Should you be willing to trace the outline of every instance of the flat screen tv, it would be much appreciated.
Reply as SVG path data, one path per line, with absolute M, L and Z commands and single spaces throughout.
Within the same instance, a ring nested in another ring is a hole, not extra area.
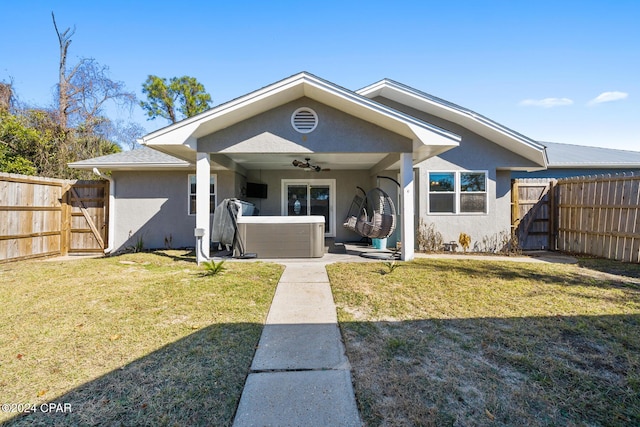
M 246 198 L 252 198 L 267 199 L 267 184 L 253 183 L 247 182 L 246 187 Z

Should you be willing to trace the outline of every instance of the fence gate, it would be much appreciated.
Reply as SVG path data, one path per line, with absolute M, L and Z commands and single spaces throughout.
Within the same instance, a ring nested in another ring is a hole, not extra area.
M 555 179 L 539 178 L 532 179 L 518 179 L 512 180 L 512 216 L 512 232 L 516 234 L 521 249 L 526 250 L 555 250 L 555 208 L 554 185 Z
M 101 253 L 107 245 L 108 227 L 108 181 L 87 181 L 65 180 L 0 173 L 0 262 L 73 253 Z
M 106 246 L 108 222 L 107 211 L 107 206 L 108 181 L 78 181 L 68 186 L 66 193 L 68 214 L 69 226 L 68 230 L 69 240 L 67 247 L 68 253 L 74 253 L 103 252 Z

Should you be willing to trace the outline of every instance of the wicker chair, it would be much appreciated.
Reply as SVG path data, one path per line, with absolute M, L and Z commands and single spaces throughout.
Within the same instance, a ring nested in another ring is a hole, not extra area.
M 381 239 L 389 237 L 396 228 L 396 211 L 395 206 L 390 196 L 380 188 L 375 188 L 366 193 L 365 198 L 358 195 L 355 196 L 343 226 L 355 232 L 361 236 L 373 239 Z M 365 194 L 361 187 L 356 187 L 364 194 Z

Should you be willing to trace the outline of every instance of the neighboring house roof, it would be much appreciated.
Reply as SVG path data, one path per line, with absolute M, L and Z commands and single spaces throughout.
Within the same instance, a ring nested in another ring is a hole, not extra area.
M 548 168 L 612 168 L 610 169 L 640 168 L 640 152 L 607 148 L 575 145 L 551 142 L 540 142 L 545 146 L 549 160 Z
M 369 98 L 374 98 L 380 96 L 454 123 L 466 128 L 479 135 L 543 167 L 547 165 L 547 160 L 544 148 L 541 144 L 525 136 L 473 111 L 397 82 L 390 79 L 384 79 L 357 91 L 360 94 Z
M 414 162 L 418 162 L 458 146 L 461 139 L 458 135 L 381 104 L 306 72 L 302 72 L 199 114 L 154 132 L 141 138 L 139 142 L 178 157 L 194 161 L 196 154 L 197 139 L 233 125 L 302 97 L 307 97 L 358 118 L 372 123 L 414 141 Z
M 147 147 L 142 147 L 134 150 L 121 152 L 71 163 L 70 162 L 69 167 L 77 169 L 91 169 L 95 168 L 113 170 L 136 170 L 145 169 L 149 170 L 160 169 L 184 169 L 191 168 L 194 166 L 186 161 Z

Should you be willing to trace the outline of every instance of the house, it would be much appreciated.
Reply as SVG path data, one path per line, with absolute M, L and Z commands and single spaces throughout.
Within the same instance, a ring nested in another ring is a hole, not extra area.
M 201 229 L 204 241 L 209 241 L 213 208 L 225 198 L 235 197 L 254 203 L 260 215 L 281 216 L 316 214 L 323 215 L 325 236 L 340 241 L 357 240 L 359 236 L 341 226 L 359 186 L 366 189 L 380 186 L 398 201 L 398 229 L 392 240 L 402 241 L 402 260 L 413 259 L 418 224 L 421 220 L 434 225 L 446 241 L 456 240 L 462 231 L 478 241 L 510 230 L 510 184 L 513 173 L 546 170 L 549 164 L 545 146 L 474 112 L 391 80 L 383 80 L 357 91 L 352 91 L 308 73 L 302 72 L 144 136 L 140 141 L 145 148 L 71 163 L 70 167 L 93 170 L 111 181 L 109 250 L 118 251 L 142 239 L 146 247 L 185 247 L 194 245 L 194 228 Z M 275 239 L 273 245 L 287 245 L 288 241 Z M 302 205 L 293 209 L 293 200 L 302 201 Z M 205 244 L 203 256 L 209 256 L 209 247 Z

